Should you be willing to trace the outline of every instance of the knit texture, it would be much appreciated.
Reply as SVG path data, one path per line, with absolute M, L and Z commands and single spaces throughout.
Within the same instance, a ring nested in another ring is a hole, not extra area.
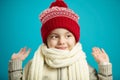
M 9 80 L 21 80 L 22 79 L 22 80 L 28 80 L 28 74 L 31 67 L 31 63 L 32 63 L 32 61 L 29 61 L 28 64 L 25 66 L 23 74 L 22 74 L 22 70 L 21 71 L 19 71 L 22 68 L 22 61 L 21 60 L 11 60 L 11 61 L 9 61 L 9 67 L 8 68 L 9 68 Z M 88 66 L 89 67 L 89 76 L 90 76 L 90 80 L 98 80 L 98 78 L 97 77 L 99 77 L 99 80 L 113 80 L 113 78 L 112 78 L 112 64 L 111 63 L 110 64 L 106 64 L 106 65 L 99 65 L 99 72 L 100 74 L 98 74 L 98 76 L 96 75 L 97 73 L 95 71 L 94 68 L 90 66 Z M 61 75 L 62 74 L 62 77 L 59 76 L 56 76 L 59 77 L 59 78 L 55 78 L 55 79 L 48 79 L 49 80 L 56 80 L 59 79 L 59 80 L 71 80 L 71 79 L 63 79 L 63 77 L 66 77 L 66 73 L 62 71 Z M 43 76 L 42 77 L 46 77 L 44 75 L 47 75 L 48 76 L 48 78 L 50 78 L 52 76 L 50 75 L 51 73 L 50 71 L 49 72 L 48 71 L 46 73 L 43 73 Z M 52 75 L 54 75 L 55 76 L 57 74 L 57 71 L 54 73 L 52 72 Z M 64 70 L 65 71 L 66 68 L 63 68 Z M 45 71 L 47 70 L 44 68 Z M 22 78 L 22 76 L 25 76 Z M 62 79 L 59 79 L 59 78 L 62 78 Z M 48 66 L 46 68 L 48 68 Z M 106 71 L 108 71 L 107 73 Z M 16 68 L 17 68 L 17 71 Z M 16 66 L 14 67 L 14 66 Z M 104 71 L 104 70 L 106 70 Z M 101 75 L 101 74 L 103 74 Z M 44 67 L 45 67 L 45 66 Z M 58 69 L 59 70 L 59 69 Z M 48 75 L 47 75 L 48 74 Z M 59 74 L 58 74 L 59 75 Z M 111 75 L 111 76 L 110 75 Z M 72 80 L 73 80 L 73 79 Z
M 79 17 L 75 12 L 68 8 L 67 4 L 62 0 L 57 0 L 51 4 L 49 8 L 43 11 L 40 15 L 40 19 L 42 23 L 41 32 L 42 38 L 44 43 L 46 43 L 46 40 L 48 36 L 51 31 L 57 28 L 64 28 L 68 30 L 73 33 L 74 37 L 75 35 L 76 42 L 78 42 L 80 37 L 80 26 L 78 25 L 78 21 Z
M 80 35 L 79 31 L 80 33 L 80 28 L 78 26 L 80 25 L 77 24 L 72 20 L 66 17 L 56 17 L 58 18 L 53 18 L 45 23 L 45 24 L 42 25 L 41 31 L 42 35 L 42 38 L 45 44 L 48 36 L 51 32 L 53 30 L 57 28 L 63 28 L 69 30 L 71 33 L 72 31 L 72 33 L 75 37 L 77 43 L 79 40 Z
M 43 45 L 39 47 L 35 54 L 33 59 L 32 62 L 29 74 L 28 75 L 28 80 L 42 80 L 42 76 L 43 70 L 44 62 L 45 60 L 46 64 L 52 68 L 60 68 L 69 67 L 68 71 L 66 72 L 68 72 L 68 76 L 66 76 L 70 79 L 68 80 L 89 80 L 89 74 L 88 65 L 86 61 L 86 57 L 83 51 L 82 52 L 81 44 L 79 43 L 77 43 L 75 47 L 70 51 L 66 51 L 62 50 L 54 49 L 49 48 L 49 50 L 43 43 Z

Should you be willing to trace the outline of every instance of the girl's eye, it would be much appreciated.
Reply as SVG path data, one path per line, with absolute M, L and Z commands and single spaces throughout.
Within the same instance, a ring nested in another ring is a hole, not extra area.
M 67 37 L 65 38 L 68 38 L 73 37 L 71 36 L 73 35 L 69 34 L 65 36 Z
M 56 35 L 51 35 L 50 37 L 51 39 L 55 39 L 59 37 Z

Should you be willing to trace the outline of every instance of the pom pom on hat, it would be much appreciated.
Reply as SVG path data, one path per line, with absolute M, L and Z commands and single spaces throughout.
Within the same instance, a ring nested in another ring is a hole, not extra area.
M 51 4 L 49 8 L 56 6 L 61 7 L 66 7 L 67 9 L 68 5 L 67 7 L 66 2 L 65 4 L 63 0 L 57 0 Z
M 78 42 L 80 37 L 80 28 L 78 22 L 79 16 L 70 9 L 68 7 L 66 3 L 62 0 L 57 0 L 51 4 L 49 8 L 43 11 L 40 15 L 40 19 L 42 23 L 41 32 L 43 42 L 46 43 L 47 38 L 48 36 L 51 32 L 53 30 L 57 28 L 63 28 L 68 30 L 73 33 L 74 37 L 75 35 L 76 42 Z

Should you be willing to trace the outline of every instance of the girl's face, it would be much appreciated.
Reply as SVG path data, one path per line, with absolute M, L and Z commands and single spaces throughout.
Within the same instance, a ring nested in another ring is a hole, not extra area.
M 50 48 L 54 48 L 64 50 L 70 50 L 75 46 L 76 42 L 74 35 L 69 31 L 68 30 L 61 28 L 60 28 L 53 30 L 50 34 L 49 36 L 48 34 L 47 42 L 47 46 Z

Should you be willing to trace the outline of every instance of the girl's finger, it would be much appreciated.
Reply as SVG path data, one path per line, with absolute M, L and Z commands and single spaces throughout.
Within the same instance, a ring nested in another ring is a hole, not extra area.
M 94 47 L 93 49 L 92 47 L 92 52 L 96 52 L 96 47 Z
M 101 49 L 103 53 L 106 53 L 104 49 L 102 47 Z
M 24 55 L 24 57 L 27 57 L 29 54 L 31 50 L 30 48 L 29 48 Z
M 100 48 L 97 48 L 99 54 L 103 53 L 102 52 Z
M 22 48 L 21 53 L 20 51 L 19 55 L 24 55 L 26 52 L 26 47 Z
M 103 48 L 102 49 L 102 53 L 106 55 L 107 57 L 107 54 Z
M 18 53 L 18 54 L 22 54 L 25 50 L 25 46 L 24 48 L 21 48 L 19 52 Z

